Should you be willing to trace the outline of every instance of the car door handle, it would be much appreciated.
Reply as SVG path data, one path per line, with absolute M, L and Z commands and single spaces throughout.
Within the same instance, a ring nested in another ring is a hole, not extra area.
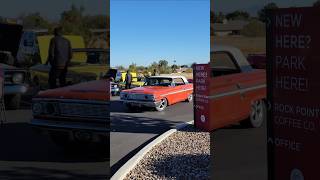
M 242 100 L 245 98 L 245 93 L 243 91 L 242 89 L 241 91 L 242 87 L 240 83 L 238 83 L 236 85 L 239 90 L 240 90 L 239 94 L 240 92 L 240 96 Z
M 241 89 L 242 87 L 240 83 L 237 83 L 236 85 L 238 89 Z

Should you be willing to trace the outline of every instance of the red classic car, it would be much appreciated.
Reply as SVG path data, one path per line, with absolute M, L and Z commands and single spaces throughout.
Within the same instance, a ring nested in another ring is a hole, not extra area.
M 266 74 L 265 70 L 257 69 L 253 69 L 245 57 L 239 49 L 230 46 L 216 45 L 211 50 L 211 59 L 210 63 L 211 65 L 210 92 L 209 96 L 210 110 L 210 120 L 211 126 L 214 129 L 220 128 L 235 123 L 240 122 L 241 124 L 248 125 L 252 127 L 260 127 L 266 119 Z
M 108 123 L 110 118 L 108 108 L 110 97 L 109 92 L 109 82 L 105 80 L 101 80 L 97 81 L 92 81 L 71 86 L 49 90 L 41 91 L 37 96 L 33 98 L 33 103 L 32 107 L 33 113 L 33 118 L 30 124 L 38 131 L 48 134 L 55 143 L 67 149 L 85 145 L 97 145 L 107 147 L 107 135 L 109 131 Z
M 131 109 L 135 107 L 139 107 L 143 106 L 155 108 L 158 111 L 162 111 L 169 105 L 183 101 L 191 102 L 193 99 L 193 84 L 189 83 L 185 77 L 181 76 L 152 76 L 147 79 L 143 87 L 138 87 L 133 89 L 127 90 L 123 90 L 120 95 L 121 99 L 128 108 Z

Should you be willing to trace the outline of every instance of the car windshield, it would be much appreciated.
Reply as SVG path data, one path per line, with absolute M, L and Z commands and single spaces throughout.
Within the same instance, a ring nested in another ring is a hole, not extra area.
M 171 86 L 172 84 L 172 78 L 147 78 L 145 84 L 145 86 Z

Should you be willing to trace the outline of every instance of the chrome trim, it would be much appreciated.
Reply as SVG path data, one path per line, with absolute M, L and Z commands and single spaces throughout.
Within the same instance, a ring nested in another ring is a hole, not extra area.
M 159 96 L 165 96 L 179 93 L 189 91 L 194 89 L 192 88 L 188 88 L 190 89 L 186 89 L 182 90 L 169 93 L 161 95 Z
M 108 133 L 109 131 L 109 129 L 108 128 L 94 127 L 93 126 L 89 127 L 86 125 L 81 125 L 81 123 L 75 123 L 77 122 L 72 123 L 64 121 L 60 122 L 56 121 L 52 121 L 36 119 L 32 119 L 30 123 L 28 123 L 32 125 L 33 126 L 38 126 L 46 128 L 53 128 L 74 129 L 89 130 L 105 132 Z
M 33 98 L 32 101 L 49 101 L 47 102 L 53 101 L 57 101 L 71 103 L 80 103 L 95 104 L 104 104 L 109 105 L 110 103 L 109 101 L 105 101 L 89 100 L 85 100 L 69 99 L 62 99 L 64 97 L 61 97 L 61 99 L 54 98 Z
M 210 99 L 216 99 L 227 96 L 234 95 L 239 93 L 242 94 L 246 92 L 255 90 L 263 88 L 267 87 L 266 86 L 266 84 L 260 84 L 262 85 L 257 85 L 252 87 L 244 88 L 228 92 L 226 92 L 210 96 L 207 97 Z
M 158 101 L 159 102 L 149 101 L 144 101 L 128 100 L 123 100 L 122 99 L 123 103 L 127 104 L 131 104 L 135 106 L 140 106 L 138 105 L 149 107 L 156 107 L 158 106 L 160 102 Z
M 24 94 L 28 91 L 28 87 L 27 86 L 22 84 L 20 85 L 6 85 L 5 83 L 4 89 L 4 93 L 5 95 L 16 94 Z

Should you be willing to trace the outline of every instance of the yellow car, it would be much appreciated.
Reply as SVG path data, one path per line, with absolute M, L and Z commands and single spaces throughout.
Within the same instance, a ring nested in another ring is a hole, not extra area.
M 137 73 L 133 72 L 130 72 L 131 76 L 132 74 L 132 79 L 131 88 L 138 87 L 142 87 L 144 84 L 145 83 L 143 79 L 141 80 L 139 79 L 138 81 Z M 122 89 L 126 88 L 125 87 L 125 80 L 126 72 L 121 72 L 121 76 L 120 83 L 119 83 Z
M 92 48 L 80 48 L 78 49 L 72 49 L 73 53 L 73 58 L 68 68 L 67 79 L 67 84 L 70 85 L 93 80 L 97 80 L 105 78 L 108 69 L 108 65 L 110 60 L 109 51 L 108 49 Z M 48 88 L 48 76 L 50 69 L 50 64 L 39 64 L 31 67 L 30 70 L 32 83 L 36 89 L 42 90 Z

